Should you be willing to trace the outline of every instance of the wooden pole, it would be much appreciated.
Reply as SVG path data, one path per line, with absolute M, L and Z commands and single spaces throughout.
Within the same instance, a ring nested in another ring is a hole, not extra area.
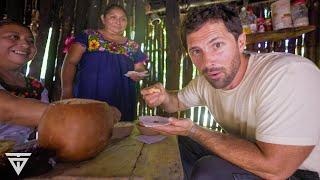
M 77 35 L 85 29 L 86 29 L 87 25 L 87 13 L 89 5 L 89 4 L 88 0 L 76 0 L 76 11 L 75 26 L 75 30 L 74 34 Z
M 167 48 L 168 55 L 166 61 L 167 61 L 167 65 L 166 84 L 166 89 L 173 90 L 177 90 L 179 87 L 180 65 L 181 60 L 182 56 L 182 43 L 180 37 L 180 30 L 179 32 L 180 24 L 180 13 L 179 4 L 178 0 L 169 0 L 171 1 L 166 1 L 166 15 L 165 19 L 167 31 L 167 36 L 168 50 Z M 177 116 L 177 114 L 174 115 Z
M 100 7 L 101 5 L 100 0 L 90 0 L 89 3 L 88 13 L 87 20 L 87 28 L 92 29 L 97 29 L 100 21 Z
M 135 25 L 134 18 L 135 16 L 134 11 L 135 5 L 134 0 L 127 0 L 127 3 L 125 8 L 127 13 L 127 21 L 126 36 L 130 39 L 131 34 L 134 30 L 134 23 Z M 119 5 L 123 6 L 122 4 Z
M 136 4 L 135 9 L 135 38 L 134 38 L 136 42 L 140 43 L 139 44 L 143 43 L 146 35 L 146 21 L 145 8 L 145 4 L 143 0 L 135 0 Z
M 55 71 L 55 82 L 53 88 L 52 99 L 57 101 L 60 97 L 61 93 L 61 69 L 65 55 L 63 51 L 64 45 L 65 47 L 64 43 L 67 37 L 72 35 L 72 31 L 74 18 L 75 4 L 75 0 L 63 0 L 63 6 L 61 34 L 61 37 L 59 38 L 57 56 L 57 61 Z
M 25 23 L 23 22 L 24 18 L 24 1 L 20 0 L 6 0 L 6 3 L 7 17 L 16 21 L 20 22 L 21 23 Z
M 166 1 L 166 15 L 165 19 L 167 31 L 167 35 L 168 39 L 167 41 L 168 45 L 167 44 L 168 49 L 167 50 L 168 54 L 167 59 L 167 74 L 166 78 L 167 82 L 166 87 L 170 90 L 175 90 L 179 88 L 180 63 L 182 55 L 182 44 L 181 42 L 179 29 L 180 25 L 180 20 L 179 5 L 178 0 L 169 0 L 171 1 Z
M 34 77 L 40 79 L 41 68 L 42 66 L 45 49 L 48 36 L 48 32 L 51 25 L 51 22 L 49 16 L 50 10 L 52 6 L 54 0 L 48 0 L 41 3 L 40 4 L 40 12 L 39 29 L 38 34 L 36 40 L 37 53 L 34 59 L 31 63 L 29 67 L 30 68 L 29 75 Z
M 58 0 L 54 2 L 51 13 L 52 13 L 52 32 L 48 54 L 47 66 L 45 78 L 45 85 L 49 92 L 49 101 L 53 100 L 53 89 L 55 81 L 54 80 L 55 69 L 57 54 L 58 47 L 60 39 L 61 18 L 60 16 L 62 7 L 62 0 Z
M 320 59 L 319 54 L 320 53 L 316 51 L 320 51 L 319 45 L 320 37 L 320 33 L 319 24 L 320 26 L 319 20 L 320 22 L 319 13 L 319 1 L 315 0 L 310 0 L 309 9 L 309 24 L 318 27 L 315 31 L 309 32 L 311 33 L 306 34 L 305 39 L 305 56 L 310 59 L 314 62 L 318 64 L 319 64 Z

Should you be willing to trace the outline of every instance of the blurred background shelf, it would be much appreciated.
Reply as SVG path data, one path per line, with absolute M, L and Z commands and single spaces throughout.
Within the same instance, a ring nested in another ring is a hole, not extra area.
M 316 26 L 315 26 L 309 25 L 311 26 L 305 26 L 292 28 L 288 28 L 275 31 L 269 31 L 261 33 L 257 33 L 247 34 L 247 44 L 254 44 L 259 42 L 270 41 L 277 41 L 295 37 L 297 37 L 305 33 L 307 33 L 315 30 L 316 28 Z

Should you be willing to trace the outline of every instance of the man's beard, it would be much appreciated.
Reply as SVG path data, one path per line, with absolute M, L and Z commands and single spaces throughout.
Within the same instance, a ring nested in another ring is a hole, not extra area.
M 219 89 L 223 89 L 229 85 L 234 79 L 236 75 L 239 70 L 240 64 L 240 58 L 241 57 L 233 59 L 233 60 L 231 64 L 230 72 L 224 67 L 214 68 L 216 67 L 210 68 L 211 69 L 206 68 L 202 71 L 206 79 L 214 88 Z M 208 72 L 212 72 L 210 71 L 218 71 L 223 74 L 222 78 L 215 80 L 211 79 L 207 74 Z

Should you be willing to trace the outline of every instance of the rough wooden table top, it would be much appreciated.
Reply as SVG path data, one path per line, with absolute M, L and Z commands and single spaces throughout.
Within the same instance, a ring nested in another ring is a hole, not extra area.
M 76 163 L 59 163 L 48 173 L 38 177 L 33 178 L 64 179 L 142 179 L 183 179 L 183 170 L 180 158 L 177 140 L 176 136 L 169 136 L 162 141 L 154 144 L 145 144 L 135 139 L 138 134 L 135 128 L 133 132 L 129 137 L 124 138 L 120 141 L 110 144 L 107 148 L 96 157 L 90 160 Z

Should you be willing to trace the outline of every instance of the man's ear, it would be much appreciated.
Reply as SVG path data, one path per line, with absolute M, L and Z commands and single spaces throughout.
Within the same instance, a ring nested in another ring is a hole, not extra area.
M 237 43 L 238 43 L 238 46 L 240 53 L 243 53 L 244 49 L 246 45 L 246 35 L 247 34 L 243 33 L 239 35 Z

